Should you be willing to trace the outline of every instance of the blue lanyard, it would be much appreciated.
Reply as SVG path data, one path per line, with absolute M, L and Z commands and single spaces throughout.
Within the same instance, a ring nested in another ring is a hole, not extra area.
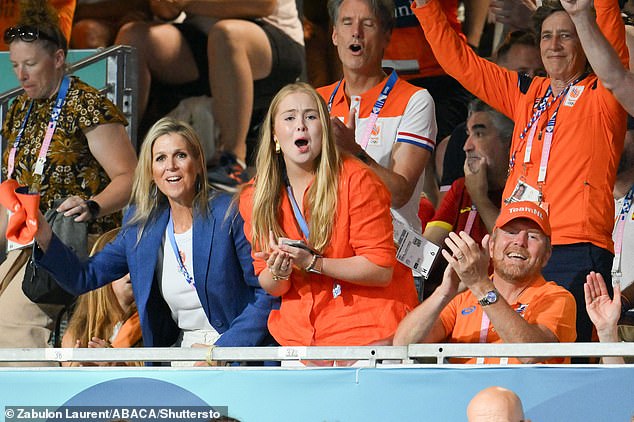
M 379 114 L 385 103 L 389 94 L 397 81 L 398 76 L 395 70 L 393 70 L 385 83 L 374 105 L 370 114 L 365 132 L 362 138 L 356 142 L 365 150 L 369 142 L 369 139 Z M 336 94 L 343 80 L 341 79 L 330 96 L 328 103 L 328 110 L 330 112 Z
M 300 227 L 305 239 L 308 240 L 309 238 L 309 229 L 308 224 L 302 214 L 299 207 L 297 202 L 293 194 L 292 189 L 290 185 L 287 180 L 287 190 L 293 211 L 296 220 Z
M 65 75 L 62 80 L 47 129 L 36 164 L 34 173 L 41 176 L 43 173 L 43 167 L 46 160 L 46 156 L 59 116 L 67 94 L 70 83 L 70 77 Z M 26 124 L 32 110 L 33 100 L 31 100 L 30 104 L 9 154 L 8 165 L 7 178 L 11 178 L 15 164 L 15 156 L 23 135 Z
M 552 87 L 550 84 L 544 96 L 538 105 L 536 110 L 524 129 L 522 131 L 519 136 L 520 140 L 524 140 L 527 133 L 538 120 L 541 116 L 553 103 L 567 94 L 571 87 L 575 85 L 587 77 L 589 73 L 585 72 L 576 79 L 565 87 L 557 96 L 553 96 L 552 100 L 548 101 L 549 98 L 552 94 Z M 546 130 L 547 134 L 552 134 L 556 123 L 556 119 L 562 100 L 557 105 L 551 117 L 547 123 Z M 525 164 L 529 158 L 533 141 L 532 136 L 529 136 L 525 153 Z M 511 153 L 509 163 L 509 170 L 513 169 L 515 162 L 515 156 L 521 147 Z
M 621 218 L 624 220 L 631 208 L 634 196 L 634 185 L 633 185 L 628 192 L 625 197 L 621 209 L 619 216 Z
M 170 211 L 170 215 L 167 230 L 168 237 L 170 241 L 171 246 L 175 255 L 176 260 L 179 266 L 179 271 L 184 277 L 186 282 L 193 287 L 195 286 L 194 280 L 183 263 L 181 258 L 179 249 L 175 239 L 173 218 Z
M 392 70 L 390 75 L 377 99 L 373 108 L 373 114 L 376 110 L 377 115 L 383 106 L 388 95 L 395 84 L 398 76 L 395 70 Z M 331 94 L 327 104 L 329 112 L 331 111 L 335 96 L 343 81 L 343 78 L 339 80 L 339 81 Z

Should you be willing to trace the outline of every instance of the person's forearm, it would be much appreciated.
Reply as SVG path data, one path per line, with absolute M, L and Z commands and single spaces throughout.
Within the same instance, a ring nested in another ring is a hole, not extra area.
M 377 163 L 368 156 L 367 157 L 366 162 L 371 168 L 381 179 L 391 193 L 391 207 L 395 209 L 401 208 L 403 206 L 409 201 L 413 193 L 416 184 L 409 183 L 405 177 L 386 168 Z
M 539 343 L 558 342 L 556 336 L 552 333 L 544 331 L 546 329 L 530 323 L 523 319 L 508 303 L 503 297 L 499 297 L 498 302 L 483 308 L 489 318 L 492 325 L 497 332 L 500 338 L 506 343 Z M 523 363 L 536 363 L 542 361 L 542 358 L 517 358 Z
M 485 197 L 472 198 L 474 204 L 481 219 L 485 225 L 489 233 L 492 233 L 496 221 L 499 214 L 499 209 L 487 196 L 483 196 Z
M 451 301 L 452 297 L 446 297 L 438 293 L 438 288 L 429 298 L 406 316 L 400 323 L 394 336 L 393 345 L 398 346 L 413 344 L 423 342 L 428 342 L 439 341 L 439 338 L 430 338 L 430 334 L 435 326 L 439 327 L 443 324 L 438 323 L 439 315 L 446 305 Z
M 286 293 L 290 289 L 291 283 L 289 279 L 274 280 L 272 274 L 268 268 L 265 268 L 260 274 L 258 278 L 260 284 L 263 289 L 272 296 L 279 297 Z
M 367 286 L 384 287 L 392 281 L 393 267 L 383 267 L 375 264 L 363 256 L 354 256 L 347 258 L 322 258 L 322 274 L 332 278 L 342 280 L 354 284 Z
M 476 48 L 479 46 L 480 40 L 488 14 L 490 0 L 469 0 L 464 2 L 465 8 L 465 19 L 462 28 L 467 40 L 468 44 Z
M 624 68 L 621 60 L 613 48 L 600 30 L 596 22 L 590 12 L 586 12 L 571 16 L 575 25 L 586 56 L 596 74 L 607 89 L 611 91 L 617 99 L 630 113 L 634 113 L 634 99 L 631 94 L 634 89 L 634 76 Z
M 598 338 L 600 342 L 619 342 L 618 334 L 618 330 L 616 326 L 608 330 L 598 330 L 597 332 Z M 606 364 L 625 364 L 623 357 L 617 356 L 605 356 L 601 358 L 602 362 Z
M 90 198 L 98 203 L 100 207 L 99 217 L 108 215 L 120 210 L 128 204 L 131 193 L 131 189 L 133 181 L 133 174 L 121 174 L 114 177 L 104 190 L 92 198 Z

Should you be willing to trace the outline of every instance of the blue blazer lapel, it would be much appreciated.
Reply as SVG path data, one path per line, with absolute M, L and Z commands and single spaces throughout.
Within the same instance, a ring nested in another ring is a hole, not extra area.
M 210 318 L 210 314 L 207 291 L 212 290 L 207 286 L 212 258 L 212 247 L 216 222 L 211 210 L 205 216 L 195 212 L 193 226 L 193 252 L 194 278 L 199 298 L 208 318 Z
M 167 225 L 169 214 L 167 208 L 161 212 L 156 221 L 147 225 L 139 242 L 134 247 L 135 261 L 136 271 L 130 271 L 134 278 L 133 284 L 138 286 L 135 292 L 136 301 L 140 314 L 145 311 L 151 288 L 154 279 L 154 275 L 164 233 Z M 136 242 L 136 234 L 133 240 Z

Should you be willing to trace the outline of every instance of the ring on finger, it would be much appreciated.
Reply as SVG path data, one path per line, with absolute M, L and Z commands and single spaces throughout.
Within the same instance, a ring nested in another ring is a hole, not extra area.
M 462 254 L 459 254 L 455 255 L 455 258 L 459 261 L 463 259 L 464 257 L 464 255 Z

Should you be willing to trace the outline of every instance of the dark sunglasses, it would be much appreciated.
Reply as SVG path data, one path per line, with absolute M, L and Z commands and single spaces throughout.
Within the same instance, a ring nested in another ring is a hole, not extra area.
M 42 40 L 47 40 L 52 42 L 57 45 L 58 41 L 53 37 L 39 30 L 39 28 L 31 26 L 17 26 L 15 27 L 8 27 L 4 33 L 4 43 L 9 44 L 17 38 L 25 42 L 33 42 L 39 39 Z

